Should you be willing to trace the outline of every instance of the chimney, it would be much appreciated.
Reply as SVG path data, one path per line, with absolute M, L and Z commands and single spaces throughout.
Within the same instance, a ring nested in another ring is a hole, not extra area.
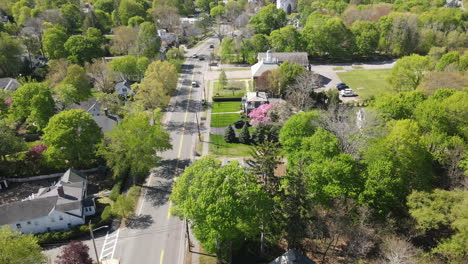
M 104 111 L 106 117 L 107 116 L 109 115 L 107 106 L 105 109 L 104 107 Z
M 63 186 L 64 185 L 60 184 L 58 185 L 57 186 L 57 191 L 59 196 L 64 197 L 65 195 L 64 191 Z

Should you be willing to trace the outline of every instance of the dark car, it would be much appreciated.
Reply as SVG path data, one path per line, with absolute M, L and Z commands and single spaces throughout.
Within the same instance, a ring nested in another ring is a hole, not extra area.
M 201 61 L 205 60 L 204 56 L 199 56 L 198 60 L 199 59 Z
M 208 48 L 214 48 L 214 45 L 212 44 L 208 46 L 210 47 Z
M 336 86 L 337 89 L 341 91 L 342 90 L 350 88 L 344 83 L 338 83 Z
M 243 128 L 246 123 L 249 128 L 251 126 L 248 121 L 240 120 L 239 120 L 233 123 L 235 128 L 235 129 L 239 129 Z

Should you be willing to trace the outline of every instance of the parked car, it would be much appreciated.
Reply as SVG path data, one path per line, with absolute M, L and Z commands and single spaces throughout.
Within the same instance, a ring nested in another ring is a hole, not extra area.
M 349 89 L 345 89 L 340 91 L 340 95 L 343 97 L 353 97 L 358 95 L 353 91 L 354 90 L 347 88 Z
M 198 58 L 198 55 L 196 54 L 194 54 L 190 57 L 193 58 Z
M 218 66 L 218 65 L 217 61 L 213 61 L 208 65 L 211 66 Z
M 214 46 L 215 45 L 211 44 L 210 43 L 209 48 L 214 48 Z
M 206 103 L 205 99 L 201 99 L 201 103 L 202 105 L 206 105 Z
M 338 83 L 336 86 L 336 88 L 340 91 L 346 89 L 347 89 L 350 87 L 348 86 L 344 83 Z
M 243 127 L 246 123 L 249 128 L 251 126 L 248 121 L 240 120 L 237 121 L 233 123 L 235 128 L 235 129 L 239 129 L 243 128 Z
M 197 58 L 201 61 L 204 61 L 205 60 L 204 56 L 199 56 L 199 58 Z
M 191 82 L 192 87 L 198 87 L 198 83 L 196 81 L 192 81 L 192 84 Z

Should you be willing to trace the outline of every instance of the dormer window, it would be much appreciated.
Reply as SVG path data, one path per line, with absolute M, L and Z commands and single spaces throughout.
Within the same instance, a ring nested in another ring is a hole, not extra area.
M 21 224 L 19 223 L 17 223 L 16 226 L 17 229 L 21 229 Z

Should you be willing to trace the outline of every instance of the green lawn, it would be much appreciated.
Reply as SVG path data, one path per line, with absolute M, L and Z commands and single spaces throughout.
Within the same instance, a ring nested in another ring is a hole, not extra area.
M 238 102 L 213 102 L 212 105 L 212 113 L 229 112 L 236 112 L 241 110 L 241 102 L 237 101 Z
M 243 80 L 229 80 L 228 83 L 224 89 L 220 89 L 219 82 L 217 81 L 214 82 L 214 89 L 213 94 L 217 97 L 242 97 L 245 95 L 246 91 L 246 82 Z
M 236 121 L 241 119 L 240 114 L 213 114 L 212 112 L 211 117 L 211 127 L 225 127 L 229 125 L 234 123 Z
M 217 156 L 234 157 L 241 157 L 250 156 L 251 146 L 242 144 L 234 143 L 225 143 L 223 135 L 214 135 L 210 134 L 210 140 L 209 149 L 210 153 Z
M 358 94 L 361 99 L 368 99 L 372 96 L 377 96 L 381 95 L 385 93 L 392 93 L 393 91 L 384 78 L 391 73 L 391 69 L 378 69 L 376 70 L 353 70 L 345 72 L 337 72 L 337 74 L 341 80 L 349 86 Z M 364 89 L 357 89 L 362 88 Z

